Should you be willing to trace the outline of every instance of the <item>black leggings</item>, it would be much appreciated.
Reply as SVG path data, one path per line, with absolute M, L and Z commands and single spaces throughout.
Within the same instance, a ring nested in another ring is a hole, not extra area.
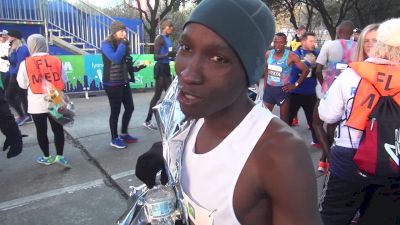
M 5 80 L 6 98 L 9 103 L 11 107 L 13 107 L 19 116 L 23 116 L 27 114 L 27 109 L 28 105 L 27 98 L 27 90 L 25 89 L 20 88 L 16 79 L 16 75 L 12 75 L 11 77 L 7 77 Z M 22 102 L 23 109 L 22 110 L 21 103 Z
M 311 131 L 312 137 L 314 143 L 318 143 L 312 124 L 313 122 L 312 118 L 313 116 L 313 112 L 317 99 L 316 94 L 307 95 L 297 94 L 291 94 L 290 106 L 289 115 L 289 121 L 291 122 L 296 115 L 300 108 L 301 107 L 303 108 L 306 118 L 309 127 Z
M 112 139 L 117 138 L 118 136 L 118 120 L 120 112 L 121 106 L 121 102 L 124 106 L 125 110 L 123 114 L 122 121 L 121 133 L 127 133 L 128 126 L 134 109 L 134 105 L 132 95 L 132 91 L 128 85 L 121 86 L 104 86 L 106 93 L 108 97 L 111 110 L 109 121 L 110 128 Z
M 155 92 L 153 98 L 151 99 L 147 117 L 145 121 L 147 122 L 151 121 L 153 112 L 153 110 L 152 108 L 156 105 L 160 98 L 163 91 L 163 90 L 166 91 L 169 87 L 172 81 L 171 76 L 166 77 L 162 76 L 161 76 L 155 79 Z
M 50 123 L 52 130 L 54 134 L 54 141 L 56 149 L 57 155 L 63 155 L 64 143 L 65 142 L 63 126 L 55 121 L 48 113 L 43 113 L 39 114 L 32 114 L 32 117 L 36 128 L 37 138 L 40 147 L 45 157 L 47 157 L 50 155 L 49 150 L 49 141 L 47 135 L 47 118 L 50 122 Z

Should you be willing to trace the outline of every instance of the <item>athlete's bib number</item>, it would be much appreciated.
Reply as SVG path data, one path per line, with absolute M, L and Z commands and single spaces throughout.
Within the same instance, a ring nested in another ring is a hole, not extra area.
M 197 204 L 192 200 L 183 192 L 184 202 L 189 218 L 193 224 L 198 225 L 213 225 L 214 217 L 214 211 L 210 211 L 202 207 Z
M 281 75 L 283 70 L 281 66 L 274 65 L 270 65 L 269 63 L 268 68 L 268 79 L 271 81 L 276 82 L 280 82 L 281 80 Z

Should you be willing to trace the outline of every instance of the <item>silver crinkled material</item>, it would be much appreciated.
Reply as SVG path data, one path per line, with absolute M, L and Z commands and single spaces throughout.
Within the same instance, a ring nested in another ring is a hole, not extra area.
M 167 185 L 174 188 L 177 198 L 177 209 L 175 213 L 175 218 L 183 220 L 185 225 L 188 221 L 186 211 L 184 207 L 183 197 L 181 183 L 181 169 L 182 157 L 186 138 L 188 134 L 190 125 L 190 121 L 187 121 L 180 107 L 177 97 L 179 91 L 178 78 L 176 77 L 171 84 L 164 98 L 160 104 L 154 107 L 155 115 L 159 130 L 162 138 L 163 148 L 163 152 L 169 180 Z M 150 222 L 150 218 L 145 209 L 146 205 L 144 199 L 148 190 L 149 190 L 145 184 L 137 187 L 131 187 L 132 191 L 128 203 L 128 210 L 118 219 L 117 224 L 130 225 L 143 225 Z

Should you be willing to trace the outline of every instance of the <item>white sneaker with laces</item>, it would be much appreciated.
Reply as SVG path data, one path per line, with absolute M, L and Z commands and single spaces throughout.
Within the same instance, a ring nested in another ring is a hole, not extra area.
M 149 129 L 152 130 L 158 130 L 157 126 L 154 125 L 150 122 L 144 122 L 143 125 L 144 126 Z

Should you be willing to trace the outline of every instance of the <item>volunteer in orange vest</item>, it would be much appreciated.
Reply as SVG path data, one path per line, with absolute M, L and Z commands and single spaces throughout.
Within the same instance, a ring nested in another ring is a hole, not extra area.
M 43 86 L 46 81 L 52 84 L 54 88 L 60 91 L 64 89 L 64 85 L 67 81 L 67 78 L 63 69 L 61 61 L 57 58 L 48 54 L 48 45 L 46 40 L 41 34 L 33 34 L 27 38 L 27 42 L 28 48 L 31 55 L 22 62 L 17 76 L 17 80 L 20 87 L 24 89 L 28 89 L 28 111 L 32 116 L 36 129 L 38 142 L 44 156 L 39 156 L 36 160 L 37 163 L 45 165 L 49 165 L 56 163 L 64 167 L 70 168 L 70 165 L 63 155 L 64 145 L 65 140 L 64 135 L 63 126 L 56 122 L 48 113 L 49 103 L 47 93 Z M 54 141 L 56 149 L 56 157 L 51 157 L 49 150 L 49 141 L 47 135 L 47 120 L 49 120 L 54 136 Z
M 359 104 L 357 99 L 366 100 L 370 94 L 377 94 L 373 88 L 365 88 L 365 80 L 360 80 L 363 78 L 374 84 L 383 94 L 389 94 L 400 88 L 400 25 L 400 18 L 387 20 L 379 26 L 376 36 L 376 44 L 369 53 L 369 58 L 362 62 L 351 63 L 349 68 L 337 77 L 330 88 L 325 98 L 321 100 L 318 109 L 320 118 L 325 122 L 330 124 L 340 122 L 336 129 L 335 144 L 331 150 L 329 172 L 321 195 L 320 210 L 325 225 L 349 224 L 354 215 L 368 197 L 365 211 L 360 217 L 358 224 L 368 224 L 372 225 L 381 224 L 399 224 L 400 220 L 399 214 L 400 210 L 400 177 L 382 177 L 361 175 L 358 168 L 353 159 L 359 145 L 369 114 L 376 103 L 372 101 L 371 108 L 363 107 Z M 399 97 L 393 97 L 399 103 Z

